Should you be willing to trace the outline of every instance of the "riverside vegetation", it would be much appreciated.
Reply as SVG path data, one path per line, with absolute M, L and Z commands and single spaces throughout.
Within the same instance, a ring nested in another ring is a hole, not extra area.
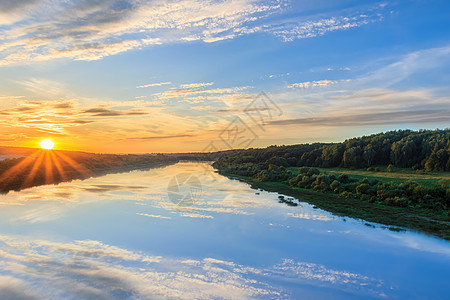
M 290 195 L 335 213 L 385 224 L 411 228 L 432 234 L 450 240 L 450 219 L 449 215 L 450 201 L 450 129 L 432 131 L 426 130 L 417 131 L 403 130 L 389 132 L 347 140 L 341 143 L 326 144 L 322 143 L 287 146 L 273 146 L 262 149 L 248 149 L 236 154 L 220 158 L 212 165 L 223 174 L 244 177 L 256 186 Z
M 128 172 L 134 170 L 143 170 L 151 168 L 164 166 L 178 162 L 178 158 L 160 154 L 156 155 L 138 155 L 130 154 L 126 155 L 106 154 L 98 154 L 74 151 L 45 150 L 41 150 L 26 148 L 2 148 L 9 153 L 19 153 L 26 156 L 18 158 L 10 158 L 0 161 L 0 193 L 6 193 L 12 190 L 19 190 L 35 186 L 49 184 L 56 184 L 61 182 L 100 176 L 112 173 Z

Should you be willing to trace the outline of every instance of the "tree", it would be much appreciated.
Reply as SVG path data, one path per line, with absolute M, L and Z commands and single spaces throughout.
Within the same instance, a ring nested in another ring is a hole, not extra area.
M 346 150 L 345 151 L 343 157 L 343 163 L 345 167 L 359 167 L 361 164 L 362 160 L 362 156 L 363 150 L 359 146 L 357 147 L 352 147 Z
M 368 167 L 372 164 L 372 161 L 376 153 L 371 144 L 369 144 L 365 147 L 364 148 L 363 157 L 366 162 Z

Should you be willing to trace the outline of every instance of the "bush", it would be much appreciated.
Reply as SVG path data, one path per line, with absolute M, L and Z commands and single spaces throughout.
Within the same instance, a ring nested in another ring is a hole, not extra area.
M 340 183 L 340 182 L 336 180 L 332 180 L 334 181 L 330 184 L 330 189 L 334 191 L 335 189 L 339 188 L 341 184 Z
M 340 174 L 338 177 L 338 179 L 340 182 L 345 184 L 350 182 L 348 175 L 344 174 Z
M 366 183 L 363 183 L 361 184 L 356 187 L 356 193 L 359 194 L 367 194 L 368 189 L 369 191 L 370 185 Z

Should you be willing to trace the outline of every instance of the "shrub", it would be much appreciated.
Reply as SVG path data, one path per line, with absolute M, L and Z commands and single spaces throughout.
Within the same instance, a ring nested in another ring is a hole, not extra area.
M 345 184 L 350 182 L 349 179 L 348 175 L 344 174 L 340 174 L 338 177 L 338 179 L 340 182 Z
M 338 188 L 339 188 L 341 184 L 340 183 L 340 182 L 336 180 L 332 180 L 334 181 L 330 184 L 331 191 L 332 189 L 333 191 Z
M 361 184 L 356 187 L 356 193 L 359 194 L 367 194 L 368 189 L 369 191 L 370 185 L 366 183 L 363 183 Z

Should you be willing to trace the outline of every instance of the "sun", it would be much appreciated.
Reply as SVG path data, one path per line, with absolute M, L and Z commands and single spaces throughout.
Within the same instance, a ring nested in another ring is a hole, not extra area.
M 42 148 L 48 150 L 50 150 L 54 148 L 55 144 L 50 140 L 47 139 L 40 142 L 41 149 Z

